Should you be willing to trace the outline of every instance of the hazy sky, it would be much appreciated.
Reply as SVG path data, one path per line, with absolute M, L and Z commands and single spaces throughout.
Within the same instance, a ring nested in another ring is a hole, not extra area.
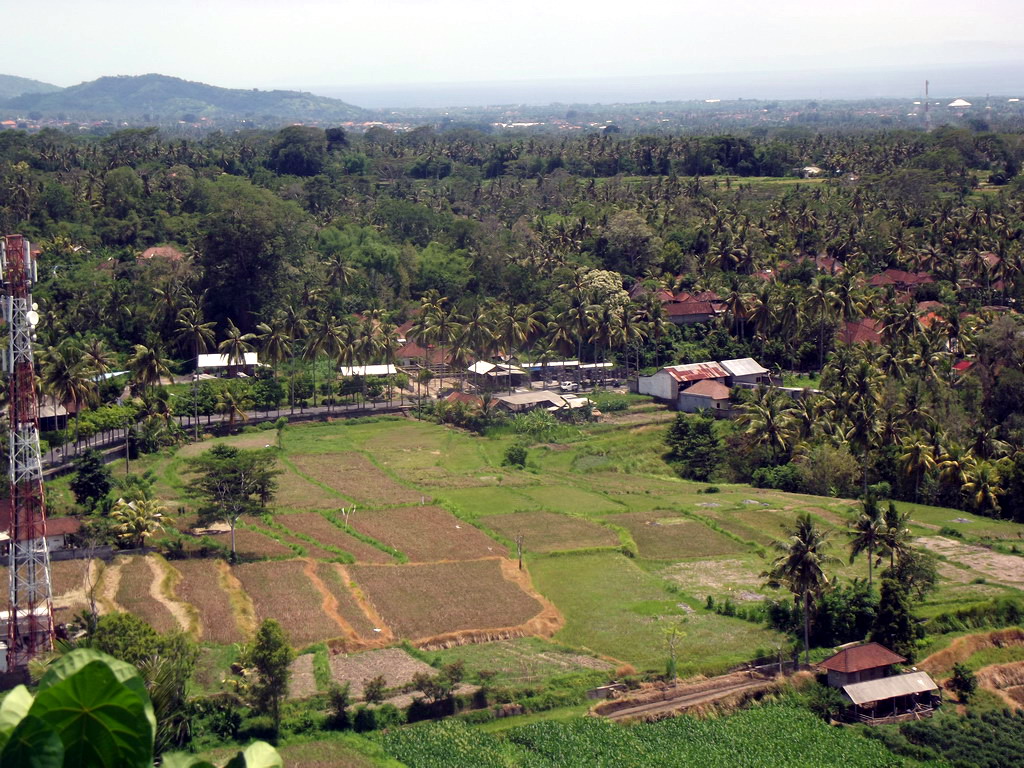
M 157 72 L 229 87 L 303 87 L 330 85 L 487 81 L 743 71 L 869 67 L 1024 60 L 1024 0 L 755 0 L 644 2 L 593 0 L 181 0 L 0 0 L 5 39 L 0 71 L 68 86 L 103 75 Z

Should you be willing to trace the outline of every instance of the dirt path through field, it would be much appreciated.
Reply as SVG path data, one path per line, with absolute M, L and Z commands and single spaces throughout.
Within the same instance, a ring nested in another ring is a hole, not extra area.
M 183 631 L 193 635 L 193 637 L 199 637 L 200 629 L 183 603 L 172 598 L 163 591 L 165 579 L 169 578 L 173 575 L 167 571 L 169 567 L 162 560 L 158 561 L 157 556 L 150 556 L 145 558 L 152 572 L 153 577 L 150 584 L 150 595 L 152 599 L 165 607 L 172 615 Z
M 994 582 L 1018 588 L 1024 587 L 1024 557 L 999 553 L 983 547 L 940 536 L 917 538 L 915 543 L 949 559 L 978 571 Z
M 102 574 L 102 582 L 98 586 L 98 597 L 102 612 L 125 612 L 124 608 L 117 603 L 116 598 L 121 578 L 122 559 L 118 558 L 107 564 Z
M 322 611 L 338 625 L 346 637 L 357 641 L 361 640 L 354 629 L 339 612 L 339 603 L 337 599 L 329 590 L 316 572 L 316 561 L 309 558 L 302 558 L 304 572 L 309 580 L 322 596 Z
M 746 674 L 732 674 L 689 685 L 685 684 L 670 688 L 652 695 L 646 700 L 638 699 L 632 704 L 627 700 L 618 702 L 614 701 L 595 707 L 594 712 L 605 716 L 613 720 L 651 719 L 670 714 L 675 714 L 699 706 L 721 701 L 723 699 L 772 687 L 776 684 L 774 680 L 769 680 L 762 677 L 752 677 Z
M 372 626 L 381 630 L 377 635 L 375 644 L 384 645 L 394 642 L 396 638 L 392 630 L 383 620 L 381 616 L 367 599 L 361 589 L 357 587 L 349 589 L 359 608 L 367 618 Z M 334 564 L 340 576 L 344 585 L 350 585 L 354 583 L 352 577 L 344 566 L 340 564 Z
M 245 591 L 240 581 L 235 575 L 226 561 L 218 560 L 219 577 L 220 587 L 227 593 L 237 627 L 244 637 L 250 638 L 256 633 L 257 625 L 255 608 L 251 598 Z

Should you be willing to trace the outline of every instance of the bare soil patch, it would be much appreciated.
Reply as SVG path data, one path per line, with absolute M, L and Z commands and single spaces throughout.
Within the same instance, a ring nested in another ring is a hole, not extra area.
M 495 630 L 497 640 L 503 630 L 512 630 L 540 614 L 545 606 L 504 575 L 498 558 L 475 561 L 392 566 L 351 566 L 347 569 L 380 615 L 396 635 L 416 641 L 425 641 L 438 635 L 469 630 Z
M 290 676 L 288 690 L 288 699 L 302 699 L 311 697 L 318 692 L 314 673 L 314 656 L 311 652 L 296 657 L 290 666 Z
M 309 509 L 336 509 L 349 503 L 343 498 L 300 476 L 286 467 L 284 472 L 278 476 L 278 490 L 275 496 L 275 505 L 279 507 L 302 510 Z
M 616 547 L 619 542 L 615 532 L 594 522 L 570 516 L 541 511 L 490 515 L 479 519 L 483 525 L 512 541 L 521 533 L 524 537 L 524 548 L 530 551 L 547 552 L 606 546 Z
M 665 569 L 662 574 L 686 589 L 699 595 L 704 594 L 703 590 L 715 592 L 737 588 L 756 589 L 762 585 L 763 580 L 759 575 L 763 567 L 759 570 L 757 566 L 747 561 L 739 559 L 709 559 L 676 563 Z
M 317 563 L 315 573 L 319 581 L 318 588 L 325 590 L 334 600 L 333 608 L 342 622 L 351 628 L 353 637 L 357 641 L 352 647 L 381 642 L 385 633 L 384 628 L 376 625 L 363 609 L 351 589 L 348 579 L 348 574 L 336 564 L 326 563 Z
M 419 672 L 432 676 L 438 673 L 435 669 L 398 648 L 380 649 L 349 655 L 343 654 L 331 655 L 330 662 L 332 679 L 340 684 L 349 683 L 350 693 L 354 698 L 362 699 L 364 682 L 379 676 L 384 676 L 387 689 L 402 688 L 411 684 L 414 676 Z
M 346 635 L 346 629 L 323 612 L 323 596 L 310 581 L 305 571 L 306 561 L 296 559 L 278 562 L 262 562 L 243 564 L 232 569 L 253 602 L 257 621 L 273 618 L 280 622 L 293 645 L 297 647 Z
M 424 498 L 423 494 L 405 487 L 381 470 L 362 454 L 351 452 L 342 453 L 294 455 L 288 457 L 301 473 L 362 504 L 377 507 L 417 503 Z
M 697 557 L 708 557 L 743 552 L 747 549 L 741 544 L 697 521 L 680 516 L 670 511 L 655 510 L 650 512 L 640 512 L 609 516 L 607 520 L 628 529 L 636 542 L 641 556 L 655 559 L 670 560 Z
M 976 652 L 985 649 L 1024 645 L 1024 631 L 1016 627 L 968 635 L 956 639 L 946 648 L 932 654 L 916 665 L 936 678 L 949 673 L 954 665 L 965 661 Z
M 193 559 L 173 562 L 173 566 L 182 576 L 176 587 L 177 595 L 196 609 L 199 619 L 199 635 L 201 640 L 223 644 L 228 644 L 241 641 L 243 637 L 237 625 L 229 596 L 222 584 L 222 575 L 219 565 L 222 561 L 210 559 Z
M 268 446 L 276 447 L 276 432 L 271 430 L 240 434 L 216 441 L 202 441 L 185 445 L 179 450 L 178 455 L 188 458 L 198 456 L 211 449 L 214 445 L 222 442 L 237 448 L 245 450 L 254 449 L 262 449 Z
M 412 561 L 421 562 L 447 560 L 467 560 L 495 555 L 502 551 L 502 547 L 473 526 L 460 520 L 446 510 L 431 506 L 415 506 L 380 510 L 358 510 L 349 522 L 354 529 L 402 552 Z
M 244 559 L 267 558 L 287 558 L 296 556 L 296 552 L 284 544 L 256 530 L 246 528 L 236 527 L 235 536 L 235 545 L 238 555 Z M 231 532 L 213 534 L 209 538 L 229 551 L 231 546 Z
M 1019 588 L 1024 586 L 1024 557 L 1002 554 L 979 546 L 968 544 L 944 537 L 924 537 L 916 540 L 917 543 L 939 554 L 963 564 L 985 575 L 994 581 Z

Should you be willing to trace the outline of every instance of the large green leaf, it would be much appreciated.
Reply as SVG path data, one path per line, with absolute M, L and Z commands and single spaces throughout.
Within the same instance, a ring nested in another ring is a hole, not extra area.
M 154 735 L 156 731 L 156 720 L 150 698 L 143 679 L 135 666 L 93 649 L 84 648 L 74 650 L 60 657 L 48 666 L 47 671 L 39 682 L 38 691 L 41 692 L 73 675 L 91 663 L 100 662 L 106 665 L 118 680 L 139 698 L 146 710 L 146 718 Z
M 65 749 L 65 768 L 149 768 L 152 764 L 152 754 L 155 729 L 152 725 L 152 710 L 137 693 L 118 678 L 108 659 L 100 658 L 80 667 L 62 679 L 51 677 L 46 688 L 39 691 L 29 713 L 49 723 L 59 734 Z
M 283 760 L 275 748 L 265 742 L 257 741 L 248 746 L 244 751 L 239 753 L 226 764 L 225 768 L 283 768 Z
M 60 737 L 53 727 L 43 720 L 30 714 L 22 718 L 0 753 L 0 766 L 16 766 L 20 768 L 61 768 L 64 764 L 64 747 Z
M 161 764 L 162 768 L 216 768 L 213 764 L 198 757 L 187 753 L 177 752 L 163 755 Z
M 28 712 L 33 702 L 33 697 L 24 685 L 19 685 L 8 693 L 0 704 L 0 750 L 2 748 L 18 724 Z

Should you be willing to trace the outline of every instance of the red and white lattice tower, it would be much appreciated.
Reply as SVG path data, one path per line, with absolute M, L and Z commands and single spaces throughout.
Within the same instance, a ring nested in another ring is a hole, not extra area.
M 10 483 L 9 514 L 9 608 L 7 614 L 7 671 L 24 669 L 33 658 L 52 650 L 54 643 L 49 555 L 45 533 L 45 510 L 32 344 L 38 316 L 32 301 L 31 287 L 36 275 L 35 260 L 28 241 L 20 235 L 10 235 L 0 240 L 0 261 L 3 283 L 3 312 L 9 338 L 9 348 L 3 358 L 3 368 L 9 379 L 9 479 Z

